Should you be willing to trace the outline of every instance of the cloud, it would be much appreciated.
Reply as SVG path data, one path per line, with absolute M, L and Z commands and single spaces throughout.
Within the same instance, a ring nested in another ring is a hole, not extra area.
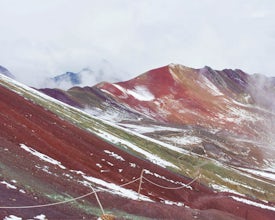
M 23 82 L 36 86 L 44 78 L 61 74 L 67 71 L 77 72 L 86 67 L 96 68 L 104 58 L 124 72 L 118 73 L 117 78 L 124 80 L 131 78 L 148 70 L 173 62 L 197 68 L 207 65 L 215 69 L 232 68 L 239 68 L 250 73 L 258 72 L 269 75 L 275 75 L 275 66 L 273 59 L 275 52 L 275 2 L 271 0 L 234 0 L 230 1 L 212 0 L 193 1 L 183 0 L 143 0 L 137 1 L 115 0 L 74 0 L 70 1 L 62 0 L 51 1 L 33 0 L 2 0 L 0 4 L 1 19 L 0 24 L 0 42 L 2 51 L 0 55 L 0 64 L 6 67 Z

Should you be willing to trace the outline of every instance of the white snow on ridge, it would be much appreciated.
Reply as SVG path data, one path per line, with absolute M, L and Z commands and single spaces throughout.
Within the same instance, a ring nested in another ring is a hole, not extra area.
M 234 196 L 229 196 L 232 198 L 237 201 L 250 205 L 264 209 L 269 209 L 267 210 L 275 211 L 275 207 L 270 206 L 256 202 L 243 198 L 238 197 Z
M 236 117 L 236 119 L 235 119 L 237 123 L 238 123 L 243 120 L 255 122 L 259 120 L 259 118 L 256 118 L 255 115 L 251 114 L 251 113 L 244 109 L 239 108 L 231 106 L 229 108 L 229 114 L 230 114 L 234 117 Z
M 248 111 L 240 107 L 236 107 L 228 105 L 226 113 L 220 114 L 222 113 L 217 113 L 217 117 L 224 120 L 229 122 L 233 122 L 237 124 L 239 124 L 243 122 L 244 121 L 254 122 L 254 123 L 260 120 L 261 120 L 261 118 L 256 116 L 252 114 Z
M 117 84 L 111 84 L 123 93 L 123 96 L 118 96 L 121 98 L 127 98 L 128 96 L 127 97 L 127 93 L 126 89 L 125 89 L 119 85 Z
M 0 184 L 2 184 L 7 185 L 5 186 L 9 189 L 17 189 L 18 191 L 18 188 L 15 186 L 5 181 L 1 181 Z M 27 192 L 25 190 L 21 189 L 19 189 L 20 194 L 21 193 L 25 194 Z M 14 183 L 16 183 L 16 181 L 14 180 L 11 181 Z
M 224 94 L 220 92 L 220 90 L 206 77 L 204 75 L 202 80 L 203 82 L 198 81 L 198 83 L 199 83 L 201 87 L 206 88 L 212 95 L 217 96 L 223 96 Z
M 113 152 L 106 150 L 104 150 L 105 153 L 112 157 L 116 158 L 118 160 L 125 161 L 125 159 L 117 154 Z
M 178 184 L 185 187 L 186 188 L 191 189 L 189 190 L 193 190 L 193 189 L 190 185 L 186 185 L 186 184 L 182 182 L 176 181 L 169 179 L 164 176 L 161 175 L 157 173 L 152 173 L 150 170 L 144 169 L 144 174 L 146 174 L 154 176 L 160 179 L 162 179 L 166 181 L 174 184 Z
M 123 92 L 124 96 L 120 98 L 127 98 L 129 94 L 130 95 L 134 97 L 134 98 L 140 101 L 151 101 L 155 99 L 154 95 L 144 86 L 137 86 L 132 90 L 123 88 L 123 87 L 117 84 L 111 84 L 114 86 L 122 92 Z
M 177 152 L 185 154 L 189 154 L 191 153 L 182 148 L 177 147 L 170 144 L 165 143 L 161 141 L 155 139 L 133 131 L 126 128 L 120 126 L 114 123 L 101 119 L 97 117 L 91 116 L 97 119 L 102 121 L 102 122 L 111 126 L 117 128 L 126 132 L 129 134 L 133 134 L 133 135 L 149 141 L 159 145 L 161 146 Z M 91 129 L 87 129 L 89 130 L 92 132 L 94 132 L 90 130 Z
M 89 176 L 83 175 L 82 175 L 84 179 L 88 180 L 83 182 L 81 182 L 85 185 L 89 186 L 90 184 L 89 182 L 90 182 L 100 185 L 106 188 L 101 188 L 101 190 L 107 191 L 113 194 L 114 194 L 127 198 L 135 200 L 141 199 L 143 201 L 152 201 L 149 197 L 142 195 L 139 197 L 138 193 L 132 190 L 128 189 L 126 189 L 118 185 L 104 181 L 104 180 Z
M 10 189 L 17 189 L 17 187 L 5 181 L 1 181 L 0 183 L 4 184 L 4 186 L 5 184 L 7 188 Z
M 3 220 L 22 220 L 22 218 L 20 217 L 18 217 L 14 215 L 8 215 L 10 216 L 6 216 Z
M 151 101 L 155 99 L 155 96 L 144 86 L 136 86 L 134 90 L 128 90 L 127 88 L 127 93 L 131 95 L 137 99 L 137 100 L 142 101 Z
M 238 192 L 227 187 L 223 185 L 214 184 L 210 184 L 213 189 L 218 191 L 221 192 L 227 192 L 232 193 L 243 196 L 243 194 L 238 193 Z
M 14 215 L 8 215 L 10 216 L 6 216 L 3 220 L 22 220 L 22 218 L 20 217 L 18 217 Z M 35 220 L 47 220 L 46 216 L 43 214 L 39 214 L 41 215 L 38 215 L 32 218 Z
M 137 132 L 141 134 L 154 132 L 159 131 L 174 131 L 176 132 L 181 131 L 181 132 L 185 130 L 183 129 L 173 127 L 169 127 L 156 125 L 145 125 L 141 124 L 141 125 L 130 124 L 122 123 L 118 123 L 119 126 L 124 127 L 132 131 Z
M 198 137 L 194 136 L 185 136 L 179 137 L 181 136 L 177 136 L 173 137 L 166 137 L 162 139 L 176 144 L 183 145 L 189 145 L 198 144 L 202 143 L 202 139 Z
M 36 216 L 33 218 L 36 220 L 47 220 L 46 216 L 43 214 L 41 214 Z
M 275 173 L 268 172 L 257 170 L 245 168 L 239 168 L 239 169 L 255 175 L 259 176 L 275 181 Z
M 167 205 L 175 205 L 180 207 L 184 207 L 185 206 L 184 203 L 180 202 L 175 202 L 167 200 L 164 200 L 160 202 L 163 203 Z
M 67 168 L 63 166 L 60 162 L 37 151 L 23 144 L 20 144 L 20 146 L 21 148 L 35 156 L 39 157 L 42 160 L 52 164 L 55 165 L 59 166 L 61 169 L 65 169 Z
M 116 144 L 121 144 L 132 149 L 133 150 L 141 154 L 142 154 L 149 160 L 153 163 L 163 167 L 167 167 L 167 166 L 179 169 L 178 167 L 171 163 L 153 154 L 142 149 L 128 141 L 121 139 L 113 135 L 103 131 L 99 130 L 98 129 L 97 135 L 112 142 Z

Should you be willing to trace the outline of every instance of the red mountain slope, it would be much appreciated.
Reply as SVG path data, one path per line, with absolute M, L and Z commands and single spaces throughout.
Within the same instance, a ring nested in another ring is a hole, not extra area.
M 195 69 L 189 68 L 179 65 L 171 65 L 150 71 L 134 79 L 128 81 L 113 84 L 105 83 L 100 84 L 96 87 L 109 94 L 119 102 L 129 106 L 134 109 L 158 120 L 175 124 L 199 125 L 205 127 L 214 129 L 218 128 L 245 135 L 256 135 L 258 131 L 253 123 L 257 118 L 250 114 L 251 109 L 249 105 L 245 106 L 243 104 L 249 104 L 253 101 L 253 97 L 248 93 L 248 75 L 240 71 L 240 75 L 236 75 L 243 78 L 234 78 L 229 70 L 224 70 L 222 73 L 214 72 L 214 76 L 207 68 L 201 69 Z M 239 112 L 243 112 L 244 116 L 243 120 L 239 121 Z
M 264 165 L 264 158 L 271 161 L 275 154 L 274 141 L 271 130 L 273 130 L 275 117 L 272 106 L 275 88 L 272 78 L 261 77 L 254 75 L 249 75 L 239 70 L 231 70 L 215 71 L 208 67 L 200 69 L 194 69 L 178 65 L 169 65 L 164 67 L 152 70 L 128 81 L 110 84 L 111 83 L 102 83 L 96 86 L 99 89 L 123 105 L 157 121 L 178 127 L 185 126 L 194 126 L 193 132 L 202 139 L 212 139 L 211 141 L 214 145 L 210 150 L 205 142 L 201 148 L 211 156 L 219 160 L 221 159 L 220 149 L 227 149 L 222 153 L 234 159 L 224 159 L 231 164 L 245 165 L 241 163 L 246 162 L 245 166 L 255 165 L 256 160 L 258 168 Z M 162 136 L 166 134 L 152 133 L 151 136 L 163 140 Z M 203 135 L 204 130 L 212 134 L 207 135 Z M 265 155 L 263 155 L 262 146 L 265 145 Z M 237 141 L 239 146 L 237 149 L 235 146 Z M 169 136 L 173 133 L 167 133 L 167 139 Z M 222 138 L 222 143 L 216 142 Z M 230 152 L 237 152 L 234 156 Z M 247 152 L 244 156 L 242 156 L 243 152 Z M 215 142 L 212 142 L 214 135 Z M 245 143 L 240 141 L 244 139 Z M 250 158 L 256 158 L 254 161 Z

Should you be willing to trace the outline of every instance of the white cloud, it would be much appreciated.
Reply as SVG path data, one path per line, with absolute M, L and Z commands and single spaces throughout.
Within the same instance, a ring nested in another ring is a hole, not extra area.
M 58 0 L 54 1 L 34 0 L 1 0 L 0 5 L 0 43 L 1 47 L 0 64 L 6 67 L 22 81 L 35 86 L 42 78 L 61 74 L 67 71 L 77 72 L 86 67 L 97 68 L 102 59 L 106 59 L 119 69 L 125 70 L 117 77 L 126 80 L 152 68 L 158 67 L 172 62 L 194 67 L 200 67 L 207 65 L 217 69 L 230 68 L 240 68 L 249 73 L 259 72 L 269 75 L 275 75 L 275 64 L 273 60 L 275 53 L 275 2 L 271 0 L 200 0 L 170 0 L 141 0 L 137 1 L 117 0 Z

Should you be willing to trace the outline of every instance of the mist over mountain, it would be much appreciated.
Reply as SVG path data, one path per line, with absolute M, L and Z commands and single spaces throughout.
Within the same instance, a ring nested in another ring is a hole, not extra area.
M 14 79 L 15 79 L 14 75 L 7 69 L 4 67 L 0 65 L 0 74 L 2 74 Z
M 89 67 L 84 68 L 80 71 L 75 73 L 76 72 L 67 72 L 63 74 L 61 74 L 51 78 L 48 78 L 43 82 L 39 85 L 39 88 L 57 88 L 66 90 L 72 87 L 77 86 L 81 87 L 88 86 L 93 86 L 103 81 L 109 80 L 108 81 L 112 82 L 121 81 L 120 76 L 122 75 L 122 71 L 115 69 L 112 64 L 105 60 L 103 60 L 96 66 L 91 68 Z

